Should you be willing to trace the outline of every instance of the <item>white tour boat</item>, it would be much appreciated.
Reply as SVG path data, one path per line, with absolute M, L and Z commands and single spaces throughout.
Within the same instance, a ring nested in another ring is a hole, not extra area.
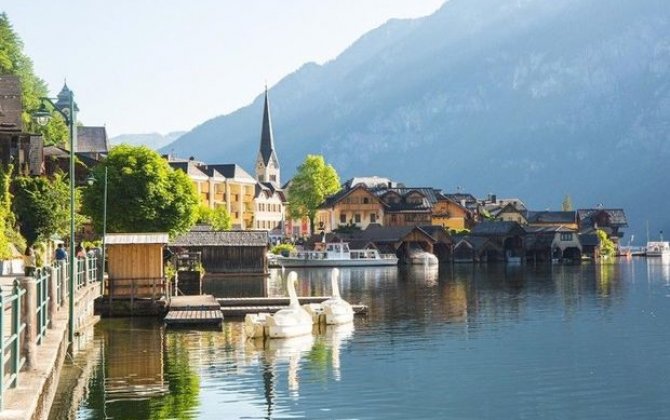
M 270 258 L 269 265 L 277 267 L 346 267 L 369 266 L 396 266 L 398 262 L 397 256 L 393 255 L 380 254 L 377 249 L 350 249 L 348 242 L 329 242 L 327 243 L 318 243 L 315 250 L 299 250 L 291 252 L 288 257 L 280 256 L 274 256 Z
M 646 248 L 646 257 L 659 257 L 670 258 L 670 242 L 664 241 L 658 241 L 656 242 L 648 242 Z

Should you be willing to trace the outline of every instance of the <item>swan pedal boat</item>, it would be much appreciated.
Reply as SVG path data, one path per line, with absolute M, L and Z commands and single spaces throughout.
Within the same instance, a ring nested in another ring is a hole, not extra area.
M 297 281 L 297 274 L 294 272 L 290 272 L 287 281 L 287 285 L 290 301 L 289 307 L 280 310 L 273 314 L 263 313 L 246 315 L 244 328 L 246 336 L 256 338 L 263 336 L 271 338 L 287 338 L 311 334 L 313 325 L 312 316 L 303 308 L 300 305 L 295 288 Z
M 331 279 L 332 297 L 324 302 L 308 304 L 302 306 L 310 315 L 314 323 L 319 324 L 324 323 L 328 325 L 335 325 L 353 322 L 354 314 L 353 309 L 349 303 L 341 298 L 338 285 L 339 271 L 336 267 L 331 271 Z

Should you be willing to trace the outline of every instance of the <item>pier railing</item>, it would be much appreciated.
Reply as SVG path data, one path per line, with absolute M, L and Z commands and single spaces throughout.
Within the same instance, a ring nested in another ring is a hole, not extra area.
M 15 281 L 10 293 L 0 292 L 0 347 L 1 351 L 0 368 L 0 410 L 2 410 L 2 404 L 4 395 L 7 389 L 17 387 L 19 380 L 19 372 L 25 362 L 25 358 L 21 354 L 21 337 L 26 325 L 22 320 L 21 311 L 21 301 L 26 291 L 20 287 L 18 280 Z
M 58 261 L 52 265 L 37 269 L 33 275 L 16 279 L 11 289 L 0 290 L 0 411 L 3 407 L 3 400 L 6 390 L 17 387 L 20 378 L 19 371 L 34 368 L 37 346 L 42 345 L 49 329 L 53 328 L 53 318 L 56 312 L 69 305 L 69 267 L 66 261 Z M 96 257 L 76 260 L 74 285 L 76 294 L 90 284 L 100 282 Z

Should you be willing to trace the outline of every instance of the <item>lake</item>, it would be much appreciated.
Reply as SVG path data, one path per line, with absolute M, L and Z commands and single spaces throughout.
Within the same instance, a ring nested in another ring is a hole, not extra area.
M 670 418 L 670 264 L 658 260 L 632 259 L 604 265 L 555 266 L 455 265 L 436 270 L 422 268 L 391 268 L 341 269 L 340 285 L 342 296 L 352 303 L 368 304 L 369 314 L 357 317 L 353 326 L 317 327 L 311 336 L 285 340 L 251 341 L 244 338 L 240 321 L 226 320 L 222 331 L 165 330 L 158 321 L 145 319 L 107 319 L 95 326 L 93 344 L 67 367 L 65 372 L 85 371 L 87 381 L 80 396 L 59 395 L 52 411 L 54 419 L 69 413 L 83 419 L 123 419 L 176 418 L 232 419 L 295 418 L 324 419 L 559 419 Z M 283 296 L 283 283 L 276 271 L 267 279 L 231 279 L 203 285 L 207 292 L 222 296 Z M 328 269 L 296 270 L 299 275 L 298 295 L 329 295 Z

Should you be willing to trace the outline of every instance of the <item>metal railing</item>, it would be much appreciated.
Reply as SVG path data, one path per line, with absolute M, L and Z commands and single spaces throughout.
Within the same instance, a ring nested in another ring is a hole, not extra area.
M 11 291 L 8 295 L 0 291 L 0 347 L 1 351 L 0 370 L 0 411 L 3 407 L 3 399 L 5 391 L 10 388 L 14 388 L 18 386 L 18 374 L 26 359 L 21 356 L 21 336 L 26 324 L 21 321 L 21 300 L 25 293 L 25 289 L 21 288 L 18 281 L 16 279 Z M 11 313 L 9 317 L 10 322 L 7 325 L 6 314 L 7 310 Z
M 30 368 L 32 358 L 26 347 L 42 345 L 52 322 L 53 311 L 63 307 L 67 307 L 69 294 L 68 290 L 69 278 L 68 262 L 64 261 L 57 261 L 52 266 L 36 269 L 33 284 L 30 280 L 22 286 L 22 281 L 15 280 L 11 291 L 5 290 L 0 292 L 0 410 L 3 410 L 3 397 L 7 389 L 17 387 L 19 378 L 19 372 L 25 365 Z M 77 292 L 90 284 L 99 282 L 96 258 L 85 258 L 76 261 L 75 288 Z M 22 312 L 23 304 L 28 306 Z
M 36 331 L 37 335 L 36 340 L 36 345 L 41 345 L 46 334 L 47 329 L 50 322 L 51 321 L 48 309 L 48 305 L 51 298 L 50 293 L 50 282 L 53 281 L 51 268 L 41 268 L 36 270 L 35 276 L 36 280 L 36 295 L 37 299 L 36 306 L 36 320 L 37 318 Z

